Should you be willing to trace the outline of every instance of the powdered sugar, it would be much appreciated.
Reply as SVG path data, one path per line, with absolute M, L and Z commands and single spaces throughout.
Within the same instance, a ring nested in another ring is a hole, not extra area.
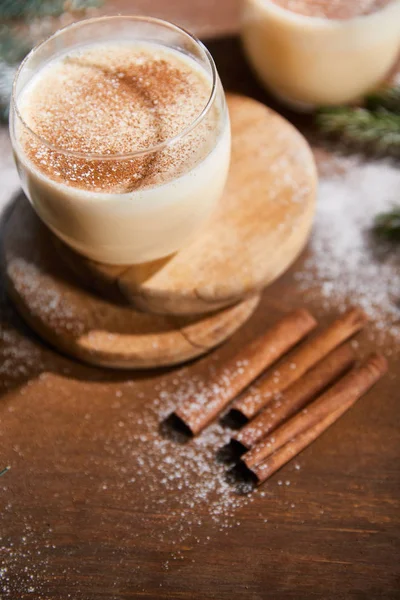
M 26 594 L 34 598 L 40 598 L 41 585 L 38 577 L 38 573 L 42 572 L 46 569 L 47 561 L 44 554 L 50 551 L 56 547 L 48 541 L 46 536 L 41 535 L 38 541 L 38 533 L 31 525 L 29 518 L 19 512 L 15 515 L 15 507 L 10 503 L 3 508 L 4 516 L 10 517 L 17 517 L 21 524 L 20 530 L 21 534 L 18 540 L 14 543 L 0 536 L 0 554 L 1 558 L 0 569 L 0 593 L 4 594 L 4 598 L 14 598 L 14 592 L 21 596 Z M 14 572 L 15 567 L 19 567 L 23 563 L 23 575 L 15 582 Z M 38 549 L 38 542 L 40 543 L 41 550 Z M 52 533 L 51 529 L 47 532 Z
M 341 308 L 350 303 L 360 305 L 374 321 L 377 329 L 385 331 L 396 337 L 400 332 L 399 320 L 400 282 L 400 258 L 398 250 L 373 239 L 371 232 L 375 216 L 379 213 L 389 209 L 400 200 L 400 171 L 387 161 L 373 162 L 363 162 L 357 157 L 337 159 L 340 172 L 328 173 L 321 178 L 317 212 L 311 242 L 311 257 L 307 260 L 303 270 L 294 275 L 302 290 L 316 292 L 322 296 L 328 308 Z
M 10 379 L 15 380 L 28 377 L 30 373 L 40 371 L 42 364 L 42 358 L 40 349 L 36 343 L 22 334 L 15 326 L 15 314 L 6 297 L 3 281 L 0 278 L 0 382 L 1 386 L 8 383 Z M 19 180 L 14 164 L 11 147 L 6 129 L 1 127 L 0 132 L 0 221 L 10 201 L 19 188 Z
M 230 431 L 216 422 L 199 436 L 182 443 L 177 443 L 175 436 L 170 437 L 160 424 L 176 407 L 190 397 L 194 397 L 200 388 L 204 391 L 206 385 L 202 379 L 194 377 L 186 380 L 184 368 L 180 375 L 174 392 L 164 390 L 162 384 L 158 385 L 157 397 L 140 418 L 140 427 L 135 434 L 130 433 L 129 427 L 119 427 L 112 442 L 106 449 L 112 455 L 123 453 L 129 455 L 129 470 L 135 473 L 132 483 L 140 482 L 143 495 L 146 499 L 146 511 L 153 512 L 162 509 L 167 495 L 174 506 L 170 514 L 179 517 L 175 538 L 170 543 L 178 545 L 188 537 L 193 535 L 195 529 L 202 524 L 204 519 L 212 520 L 221 531 L 235 526 L 233 519 L 235 513 L 242 506 L 253 500 L 251 496 L 240 495 L 232 484 L 228 482 L 226 464 L 219 463 L 216 459 L 217 451 L 230 440 Z M 169 532 L 169 527 L 160 527 L 157 534 L 162 540 Z
M 74 308 L 58 291 L 52 284 L 53 282 L 52 277 L 45 274 L 32 262 L 27 261 L 23 258 L 14 258 L 7 264 L 7 272 L 12 280 L 18 282 L 19 288 L 19 293 L 28 299 L 30 309 L 33 315 L 45 313 L 49 315 L 52 327 L 56 333 L 66 331 L 77 336 L 83 333 L 85 328 L 81 316 L 76 314 Z

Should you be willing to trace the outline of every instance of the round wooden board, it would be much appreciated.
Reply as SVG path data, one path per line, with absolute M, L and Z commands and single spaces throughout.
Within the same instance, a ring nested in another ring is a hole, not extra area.
M 63 257 L 83 280 L 103 293 L 122 295 L 136 308 L 153 313 L 179 315 L 207 313 L 231 305 L 259 291 L 283 273 L 296 258 L 306 244 L 314 217 L 317 176 L 312 152 L 306 140 L 289 122 L 263 104 L 247 97 L 231 95 L 228 99 L 232 128 L 232 160 L 227 186 L 219 207 L 212 220 L 191 243 L 173 256 L 147 264 L 124 267 L 99 264 L 79 256 L 56 240 Z
M 195 317 L 152 315 L 135 311 L 131 306 L 113 303 L 80 286 L 55 252 L 49 232 L 39 220 L 26 200 L 21 198 L 17 203 L 6 224 L 4 239 L 4 253 L 8 290 L 22 316 L 40 336 L 62 351 L 91 364 L 116 368 L 150 368 L 177 364 L 199 356 L 221 343 L 238 329 L 253 313 L 260 299 L 256 295 L 234 306 L 216 313 Z

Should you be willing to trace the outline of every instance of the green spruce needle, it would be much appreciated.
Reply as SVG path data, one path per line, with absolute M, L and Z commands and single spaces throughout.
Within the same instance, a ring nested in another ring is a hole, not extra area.
M 373 111 L 363 108 L 336 107 L 321 109 L 317 114 L 317 125 L 323 134 L 341 139 L 345 144 L 358 149 L 368 150 L 379 154 L 400 157 L 400 114 L 392 113 L 381 107 Z
M 395 87 L 388 87 L 370 94 L 366 97 L 365 104 L 366 108 L 370 110 L 375 110 L 381 108 L 396 114 L 400 114 L 400 85 Z
M 400 157 L 400 86 L 383 88 L 365 97 L 364 107 L 325 107 L 317 111 L 316 122 L 318 128 L 323 134 L 340 140 L 346 145 L 357 150 L 363 150 L 389 156 Z
M 58 16 L 65 11 L 73 12 L 87 9 L 88 7 L 98 6 L 99 2 L 95 0 L 10 0 L 0 0 L 0 18 L 4 20 L 9 19 L 14 19 L 50 16 Z
M 376 218 L 373 230 L 378 237 L 386 239 L 390 241 L 400 243 L 400 205 L 395 207 L 389 212 L 379 214 Z
M 5 468 L 0 471 L 0 477 L 2 476 L 10 470 L 11 468 L 10 466 L 6 466 Z

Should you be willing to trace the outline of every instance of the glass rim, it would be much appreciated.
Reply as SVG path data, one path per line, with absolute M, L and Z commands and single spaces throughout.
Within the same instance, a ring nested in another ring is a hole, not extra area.
M 59 29 L 36 45 L 27 55 L 20 64 L 14 78 L 12 89 L 10 119 L 13 111 L 25 129 L 35 138 L 50 150 L 70 157 L 98 160 L 128 160 L 160 151 L 182 139 L 189 133 L 205 118 L 213 103 L 216 95 L 218 75 L 215 63 L 211 54 L 205 45 L 194 35 L 185 29 L 173 23 L 159 18 L 136 15 L 107 15 L 78 21 Z M 212 81 L 211 91 L 208 100 L 200 112 L 191 123 L 178 133 L 159 143 L 140 150 L 134 150 L 128 153 L 118 154 L 88 153 L 70 150 L 61 148 L 53 144 L 35 132 L 26 122 L 22 116 L 18 107 L 16 89 L 19 78 L 28 60 L 43 46 L 51 40 L 62 34 L 67 30 L 76 29 L 84 25 L 109 20 L 127 20 L 149 22 L 169 28 L 190 38 L 203 53 L 211 69 Z
M 351 17 L 343 19 L 335 18 L 328 18 L 318 15 L 310 15 L 299 13 L 274 2 L 274 0 L 261 0 L 263 4 L 268 5 L 278 12 L 289 15 L 293 18 L 299 19 L 308 22 L 317 21 L 321 24 L 323 24 L 328 27 L 335 27 L 339 24 L 357 20 L 369 18 L 375 15 L 380 14 L 386 10 L 392 5 L 394 5 L 396 0 L 391 0 L 385 5 L 377 9 L 372 12 L 355 15 Z

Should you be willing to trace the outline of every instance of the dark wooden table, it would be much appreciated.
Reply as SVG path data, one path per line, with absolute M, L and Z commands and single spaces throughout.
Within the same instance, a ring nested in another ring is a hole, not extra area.
M 224 436 L 218 427 L 199 444 L 180 445 L 162 437 L 157 430 L 158 413 L 167 410 L 197 376 L 206 377 L 209 370 L 285 311 L 306 303 L 294 274 L 304 267 L 307 251 L 288 273 L 266 291 L 261 304 L 251 321 L 228 343 L 206 358 L 181 368 L 151 373 L 114 373 L 87 367 L 57 354 L 41 342 L 23 325 L 3 295 L 0 302 L 0 359 L 2 367 L 0 414 L 0 467 L 10 464 L 12 469 L 0 478 L 0 590 L 4 599 L 86 600 L 139 598 L 251 599 L 387 599 L 400 597 L 400 557 L 399 464 L 400 380 L 398 350 L 389 340 L 382 349 L 391 355 L 391 374 L 293 463 L 274 476 L 261 490 L 249 497 L 237 496 L 223 480 L 223 466 L 216 463 L 213 452 Z M 249 73 L 236 36 L 239 9 L 237 0 L 114 1 L 114 9 L 151 13 L 177 21 L 203 35 L 215 57 L 226 88 L 246 93 L 272 104 Z M 336 313 L 323 307 L 318 288 L 306 305 L 325 323 Z M 367 332 L 358 338 L 363 354 L 376 348 Z

